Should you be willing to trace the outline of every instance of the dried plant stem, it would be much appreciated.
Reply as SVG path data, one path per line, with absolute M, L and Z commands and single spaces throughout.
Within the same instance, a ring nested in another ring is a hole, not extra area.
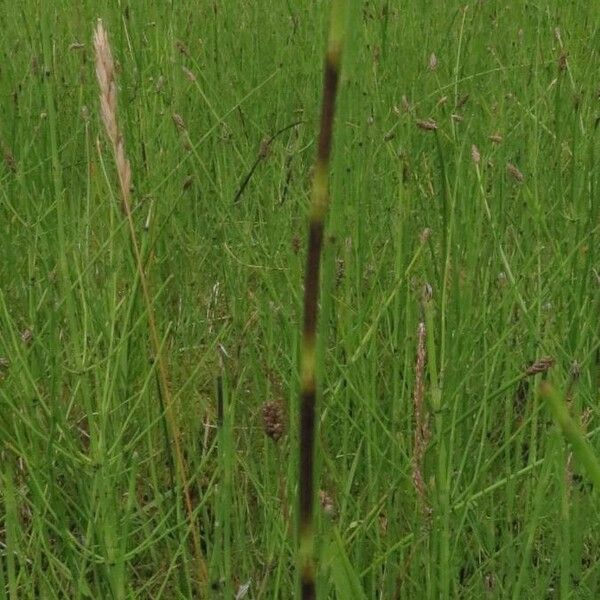
M 313 176 L 309 225 L 309 235 L 304 287 L 304 317 L 301 356 L 301 376 L 299 470 L 299 550 L 301 597 L 305 600 L 315 598 L 314 530 L 313 520 L 314 502 L 314 463 L 316 384 L 315 365 L 320 269 L 324 224 L 329 202 L 329 188 L 328 183 L 335 107 L 346 22 L 346 0 L 332 0 L 327 50 L 325 59 L 322 107 L 318 147 Z
M 198 565 L 199 584 L 203 590 L 208 578 L 206 564 L 201 550 L 199 534 L 194 522 L 194 513 L 187 480 L 186 469 L 180 442 L 180 434 L 169 384 L 168 368 L 164 357 L 158 332 L 150 289 L 134 224 L 130 200 L 131 176 L 131 168 L 125 152 L 123 137 L 118 121 L 117 98 L 117 88 L 114 63 L 107 33 L 101 20 L 98 21 L 94 36 L 94 43 L 96 62 L 96 73 L 100 89 L 101 117 L 112 147 L 118 175 L 121 197 L 121 207 L 127 220 L 132 250 L 138 273 L 147 314 L 150 341 L 157 366 L 160 395 L 165 407 L 165 416 L 173 446 L 177 477 L 182 488 L 187 511 L 194 549 Z

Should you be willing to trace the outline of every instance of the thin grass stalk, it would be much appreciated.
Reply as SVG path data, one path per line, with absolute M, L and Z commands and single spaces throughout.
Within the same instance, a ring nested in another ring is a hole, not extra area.
M 346 0 L 332 0 L 328 38 L 324 69 L 323 92 L 318 148 L 313 173 L 307 254 L 304 287 L 304 315 L 301 357 L 300 437 L 299 452 L 299 556 L 301 597 L 305 600 L 315 599 L 314 525 L 313 521 L 314 501 L 314 480 L 316 381 L 315 366 L 320 270 L 324 224 L 329 202 L 329 173 L 335 108 L 346 25 Z
M 434 514 L 436 521 L 433 531 L 436 538 L 437 555 L 434 561 L 438 575 L 433 580 L 433 595 L 437 597 L 450 597 L 450 498 L 447 461 L 447 443 L 444 434 L 444 422 L 442 408 L 442 391 L 440 384 L 435 337 L 435 320 L 433 298 L 433 290 L 429 284 L 425 284 L 423 292 L 423 301 L 426 335 L 427 362 L 430 378 L 430 404 L 434 419 L 435 433 L 437 440 L 437 464 L 435 478 L 435 490 L 436 504 Z
M 173 406 L 173 400 L 169 384 L 168 368 L 164 356 L 155 316 L 150 287 L 144 268 L 144 264 L 134 224 L 130 200 L 131 178 L 131 168 L 125 152 L 123 136 L 119 126 L 117 104 L 117 88 L 114 63 L 106 29 L 99 18 L 94 35 L 94 45 L 96 61 L 96 73 L 100 89 L 101 116 L 108 137 L 111 143 L 118 176 L 121 196 L 121 207 L 128 224 L 131 246 L 140 282 L 147 315 L 150 341 L 157 365 L 159 392 L 165 406 L 165 416 L 173 448 L 176 474 L 183 492 L 197 565 L 200 589 L 204 590 L 207 580 L 207 570 L 200 544 L 199 534 L 194 522 L 194 513 L 188 483 L 185 463 L 181 447 L 179 428 Z
M 425 405 L 425 383 L 424 378 L 426 362 L 426 326 L 422 320 L 418 325 L 417 348 L 417 355 L 415 369 L 415 381 L 413 397 L 414 423 L 414 435 L 412 469 L 412 479 L 423 516 L 427 518 L 430 512 L 424 473 L 425 456 L 430 438 L 427 409 Z

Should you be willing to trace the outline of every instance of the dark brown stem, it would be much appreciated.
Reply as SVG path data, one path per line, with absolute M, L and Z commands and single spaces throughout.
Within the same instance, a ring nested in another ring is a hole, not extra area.
M 345 0 L 333 0 L 330 24 L 329 38 L 324 70 L 323 91 L 319 139 L 313 177 L 304 290 L 304 314 L 301 362 L 300 433 L 299 456 L 299 548 L 301 594 L 302 600 L 311 600 L 316 598 L 314 552 L 314 494 L 315 476 L 314 471 L 315 455 L 317 387 L 315 370 L 316 364 L 316 345 L 321 257 L 323 241 L 324 223 L 329 202 L 329 188 L 328 184 L 335 106 L 341 60 L 343 36 L 345 28 Z

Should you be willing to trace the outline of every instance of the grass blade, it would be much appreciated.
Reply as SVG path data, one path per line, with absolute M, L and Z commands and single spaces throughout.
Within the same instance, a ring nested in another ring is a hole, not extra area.
M 317 155 L 314 170 L 309 225 L 309 236 L 304 289 L 304 320 L 301 356 L 301 370 L 299 486 L 299 555 L 302 598 L 307 600 L 315 597 L 314 536 L 313 523 L 314 491 L 314 455 L 316 388 L 315 361 L 320 269 L 324 224 L 329 202 L 329 168 L 335 107 L 346 22 L 346 2 L 342 0 L 332 0 L 329 35 L 325 62 L 321 121 Z
M 543 399 L 546 400 L 554 418 L 560 427 L 565 437 L 572 447 L 574 455 L 583 466 L 587 472 L 588 476 L 597 488 L 600 489 L 600 462 L 580 427 L 576 423 L 569 414 L 567 406 L 564 400 L 549 383 L 543 382 L 540 387 L 540 392 Z

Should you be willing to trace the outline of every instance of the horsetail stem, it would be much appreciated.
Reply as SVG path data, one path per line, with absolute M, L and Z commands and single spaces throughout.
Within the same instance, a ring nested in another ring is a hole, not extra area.
M 324 69 L 323 90 L 319 140 L 313 175 L 309 224 L 309 233 L 304 286 L 304 315 L 301 357 L 300 439 L 299 452 L 299 551 L 301 597 L 305 600 L 315 598 L 314 530 L 313 521 L 314 493 L 314 459 L 316 387 L 315 364 L 320 268 L 324 224 L 329 202 L 329 189 L 328 185 L 335 106 L 346 23 L 346 0 L 332 0 L 328 38 Z

